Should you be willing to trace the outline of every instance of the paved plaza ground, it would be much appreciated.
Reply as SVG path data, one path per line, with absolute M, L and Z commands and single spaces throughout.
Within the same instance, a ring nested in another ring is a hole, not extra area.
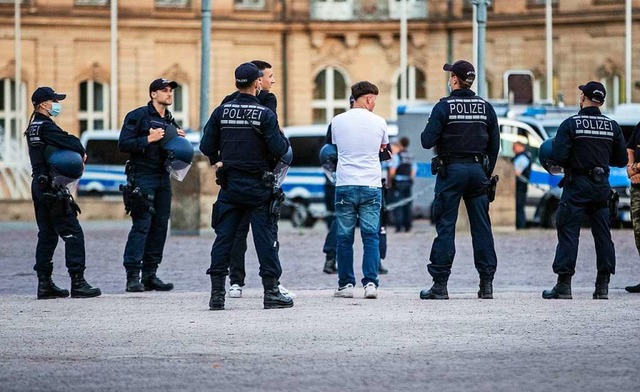
M 35 223 L 0 223 L 3 244 L 0 248 L 0 391 L 330 391 L 339 390 L 362 391 L 640 391 L 640 295 L 627 294 L 622 287 L 640 282 L 640 261 L 630 229 L 613 231 L 618 259 L 617 274 L 612 278 L 609 302 L 590 299 L 596 271 L 593 241 L 588 230 L 583 230 L 572 301 L 542 301 L 541 290 L 552 286 L 556 278 L 551 269 L 556 240 L 554 231 L 537 229 L 524 231 L 496 230 L 495 237 L 499 263 L 493 300 L 476 299 L 477 275 L 473 266 L 469 233 L 464 229 L 457 236 L 457 255 L 449 285 L 450 301 L 420 301 L 418 291 L 431 284 L 425 269 L 435 230 L 426 221 L 417 223 L 413 233 L 389 234 L 388 275 L 381 276 L 380 299 L 363 300 L 361 287 L 352 300 L 331 298 L 338 277 L 322 273 L 324 228 L 319 224 L 312 229 L 298 230 L 283 222 L 281 229 L 282 284 L 299 294 L 293 309 L 263 310 L 256 258 L 251 245 L 247 257 L 247 288 L 243 299 L 227 299 L 225 312 L 208 312 L 209 279 L 205 274 L 214 233 L 207 229 L 198 237 L 169 237 L 159 276 L 177 286 L 171 293 L 125 293 L 121 259 L 129 222 L 83 222 L 87 244 L 87 280 L 104 290 L 102 298 L 35 301 L 36 277 L 32 269 L 36 236 Z M 68 287 L 62 244 L 56 253 L 54 279 L 60 286 Z M 361 259 L 361 244 L 356 245 L 356 260 Z

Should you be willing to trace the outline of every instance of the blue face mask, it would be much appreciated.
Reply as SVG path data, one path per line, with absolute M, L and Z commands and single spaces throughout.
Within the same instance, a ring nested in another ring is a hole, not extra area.
M 51 109 L 48 110 L 49 114 L 53 117 L 54 117 L 60 114 L 61 110 L 61 104 L 57 102 L 53 102 L 52 105 Z

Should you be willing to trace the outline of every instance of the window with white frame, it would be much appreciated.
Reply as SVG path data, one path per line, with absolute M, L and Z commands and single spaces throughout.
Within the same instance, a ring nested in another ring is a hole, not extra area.
M 189 5 L 189 1 L 187 0 L 155 0 L 155 6 L 158 8 L 187 8 Z
M 611 111 L 621 103 L 621 99 L 623 95 L 622 80 L 621 75 L 615 74 L 601 79 L 600 81 L 605 88 L 606 92 L 606 98 L 603 107 Z
M 353 18 L 354 11 L 353 7 L 354 0 L 311 0 L 311 6 L 310 13 L 311 19 L 318 20 L 349 20 Z
M 349 88 L 347 79 L 343 73 L 334 67 L 327 67 L 319 72 L 315 77 L 314 86 L 314 98 L 312 102 L 313 120 L 313 124 L 322 124 L 329 123 L 334 116 L 343 112 L 349 109 Z
M 79 88 L 79 95 L 80 99 L 78 116 L 80 133 L 89 130 L 109 129 L 109 113 L 108 109 L 109 99 L 109 94 L 108 85 L 92 80 L 88 80 L 80 83 Z
M 407 80 L 407 104 L 412 104 L 426 102 L 426 76 L 424 72 L 412 65 L 407 68 L 406 82 Z M 395 119 L 397 114 L 397 106 L 402 102 L 401 95 L 401 74 L 399 69 L 395 80 L 391 95 L 391 103 L 390 118 Z
M 18 128 L 25 125 L 24 113 L 26 106 L 25 98 L 26 96 L 26 87 L 24 83 L 21 84 L 22 109 L 20 113 L 16 107 L 15 85 L 15 80 L 7 78 L 0 80 L 0 160 L 3 160 L 7 155 L 7 153 L 16 152 L 11 150 L 24 143 L 24 138 L 20 136 L 23 130 Z M 21 125 L 19 120 L 23 120 Z
M 189 109 L 188 100 L 189 95 L 188 85 L 184 84 L 180 84 L 173 92 L 173 104 L 169 108 L 169 109 L 177 123 L 184 129 L 189 128 L 189 124 L 188 107 Z
M 234 8 L 237 10 L 264 10 L 265 8 L 265 0 L 234 0 Z

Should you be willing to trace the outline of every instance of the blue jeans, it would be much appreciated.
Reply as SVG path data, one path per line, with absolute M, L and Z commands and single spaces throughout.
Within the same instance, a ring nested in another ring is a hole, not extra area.
M 338 186 L 336 190 L 336 201 L 335 205 L 337 230 L 337 251 L 339 286 L 343 287 L 347 284 L 355 284 L 353 260 L 353 248 L 356 223 L 359 219 L 364 252 L 362 266 L 363 274 L 362 285 L 372 282 L 378 286 L 377 274 L 380 257 L 379 242 L 379 236 L 381 201 L 381 188 L 364 186 Z

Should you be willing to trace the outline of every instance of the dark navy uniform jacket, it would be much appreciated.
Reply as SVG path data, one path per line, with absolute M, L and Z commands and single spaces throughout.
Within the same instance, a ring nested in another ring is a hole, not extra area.
M 437 146 L 437 153 L 441 155 L 485 154 L 489 157 L 490 167 L 489 173 L 493 172 L 496 163 L 500 145 L 500 137 L 497 117 L 493 108 L 488 102 L 477 96 L 471 89 L 459 89 L 451 92 L 450 96 L 443 98 L 434 106 L 426 126 L 421 135 L 421 141 L 423 148 L 427 149 Z
M 277 101 L 276 97 L 273 93 L 263 90 L 261 90 L 259 94 L 256 96 L 259 103 L 264 106 L 272 110 L 275 115 L 277 119 Z M 221 103 L 221 105 L 229 102 L 237 98 L 240 93 L 238 91 L 226 96 Z
M 269 170 L 269 161 L 283 157 L 289 147 L 289 141 L 280 131 L 275 113 L 259 103 L 257 97 L 239 92 L 237 98 L 216 108 L 204 128 L 200 148 L 201 152 L 208 157 L 212 165 L 222 160 L 224 165 L 231 173 L 235 170 L 247 173 L 256 173 Z
M 147 105 L 136 109 L 128 113 L 125 118 L 119 138 L 118 147 L 121 152 L 130 153 L 130 159 L 135 165 L 138 171 L 150 173 L 162 173 L 166 172 L 164 166 L 166 158 L 166 153 L 162 148 L 162 139 L 158 141 L 150 143 L 148 142 L 149 128 L 166 128 L 168 124 L 173 124 L 176 128 L 180 128 L 170 112 L 166 109 L 164 117 L 161 117 L 153 105 L 151 100 Z
M 580 170 L 589 170 L 599 166 L 607 170 L 609 166 L 622 167 L 626 166 L 628 160 L 624 138 L 620 127 L 616 122 L 601 114 L 599 107 L 587 107 L 580 110 L 578 114 L 566 119 L 559 127 L 553 143 L 553 158 L 565 167 Z
M 26 132 L 26 136 L 29 149 L 29 154 L 32 167 L 32 175 L 34 178 L 40 175 L 48 175 L 50 170 L 44 154 L 45 148 L 49 145 L 62 149 L 74 151 L 80 153 L 83 157 L 85 154 L 85 150 L 78 138 L 64 131 L 50 118 L 40 113 L 36 113 Z

